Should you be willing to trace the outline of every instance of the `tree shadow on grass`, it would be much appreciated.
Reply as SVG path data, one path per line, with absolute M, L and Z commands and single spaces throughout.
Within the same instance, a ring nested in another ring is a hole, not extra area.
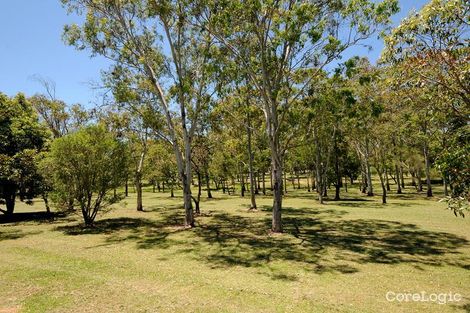
M 94 228 L 85 229 L 72 225 L 62 226 L 55 228 L 69 235 L 92 234 L 106 234 L 105 244 L 118 244 L 124 241 L 136 242 L 136 249 L 164 249 L 171 247 L 180 255 L 186 255 L 208 264 L 214 268 L 223 268 L 237 266 L 256 268 L 273 279 L 280 279 L 290 281 L 296 280 L 296 276 L 291 273 L 299 266 L 306 270 L 321 274 L 329 272 L 348 274 L 357 272 L 359 264 L 410 264 L 422 269 L 422 265 L 433 266 L 455 266 L 468 270 L 469 259 L 457 250 L 469 244 L 466 239 L 449 233 L 424 230 L 413 224 L 373 219 L 341 219 L 347 212 L 339 210 L 303 208 L 285 208 L 283 221 L 285 234 L 269 234 L 270 222 L 269 213 L 260 211 L 250 216 L 244 216 L 218 211 L 198 219 L 198 227 L 182 232 L 184 228 L 175 226 L 175 221 L 181 221 L 183 216 L 181 208 L 175 208 L 158 211 L 158 221 L 145 218 L 120 218 L 97 221 Z M 273 265 L 276 261 L 290 262 L 289 270 L 279 270 Z
M 33 231 L 27 232 L 20 230 L 17 229 L 4 231 L 4 229 L 0 228 L 0 241 L 9 240 L 13 240 L 18 239 L 31 235 L 42 233 L 41 231 Z
M 63 218 L 67 215 L 62 212 L 50 212 L 52 213 L 44 212 L 22 212 L 20 213 L 14 213 L 10 215 L 0 214 L 0 224 L 7 224 L 23 222 L 39 222 L 37 223 L 46 222 L 50 222 L 54 221 L 59 218 Z

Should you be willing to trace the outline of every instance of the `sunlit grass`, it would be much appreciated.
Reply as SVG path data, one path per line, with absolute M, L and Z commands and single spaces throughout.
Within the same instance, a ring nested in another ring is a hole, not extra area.
M 126 203 L 97 219 L 95 229 L 82 229 L 80 216 L 69 216 L 52 221 L 26 221 L 0 225 L 0 284 L 2 288 L 0 312 L 164 312 L 449 312 L 469 310 L 470 282 L 470 223 L 468 219 L 456 218 L 434 199 L 426 199 L 425 194 L 417 194 L 408 186 L 404 195 L 390 195 L 389 204 L 381 205 L 379 193 L 373 198 L 362 196 L 355 185 L 340 201 L 329 201 L 324 205 L 319 205 L 314 194 L 303 190 L 289 191 L 284 202 L 284 234 L 276 235 L 269 233 L 271 197 L 258 197 L 258 211 L 249 213 L 249 198 L 215 192 L 213 200 L 203 199 L 201 216 L 197 217 L 197 228 L 185 230 L 181 225 L 182 220 L 181 197 L 170 198 L 168 193 L 152 193 L 149 188 L 144 195 L 145 212 L 134 212 L 134 193 L 126 199 Z M 446 292 L 460 293 L 466 298 L 461 302 L 442 305 L 422 302 L 392 303 L 385 299 L 386 291 L 439 293 Z M 18 212 L 44 210 L 39 201 L 32 207 L 18 204 Z

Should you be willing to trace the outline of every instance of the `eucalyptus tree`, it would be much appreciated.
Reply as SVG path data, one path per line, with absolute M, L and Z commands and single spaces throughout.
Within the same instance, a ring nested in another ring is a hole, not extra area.
M 457 163 L 462 162 L 462 155 L 469 155 L 470 149 L 467 145 L 450 145 L 446 144 L 455 140 L 462 142 L 461 133 L 468 133 L 468 126 L 470 110 L 470 72 L 468 67 L 470 55 L 468 47 L 468 34 L 470 30 L 470 6 L 468 0 L 432 0 L 419 11 L 411 14 L 396 28 L 387 36 L 385 41 L 386 47 L 382 55 L 382 61 L 394 64 L 400 73 L 398 79 L 408 90 L 421 89 L 421 92 L 413 91 L 417 93 L 427 93 L 430 89 L 435 96 L 428 98 L 425 102 L 434 104 L 434 110 L 439 108 L 448 119 L 441 128 L 443 137 L 441 151 L 438 155 L 443 164 L 449 164 L 445 161 L 453 158 L 446 158 L 455 151 L 456 159 L 461 159 Z M 423 143 L 423 152 L 425 159 L 429 159 L 429 144 Z M 449 175 L 449 171 L 452 167 L 442 166 L 444 181 Z M 466 171 L 457 170 L 453 176 L 457 177 Z M 425 161 L 427 172 L 429 165 L 430 161 Z M 428 195 L 433 194 L 428 187 Z
M 343 51 L 369 37 L 380 27 L 389 23 L 389 17 L 398 10 L 397 1 L 389 0 L 378 3 L 370 1 L 258 1 L 231 1 L 223 2 L 212 0 L 196 1 L 195 7 L 199 10 L 198 23 L 202 28 L 210 33 L 219 46 L 223 47 L 243 69 L 242 75 L 246 75 L 262 99 L 260 107 L 264 114 L 266 131 L 271 152 L 271 167 L 274 184 L 273 191 L 272 232 L 282 232 L 281 210 L 282 206 L 283 174 L 283 158 L 287 143 L 292 138 L 284 132 L 293 133 L 285 124 L 291 107 L 295 105 L 323 68 L 341 55 Z
M 143 211 L 142 186 L 142 180 L 144 176 L 144 163 L 147 155 L 149 143 L 152 131 L 148 121 L 145 120 L 145 108 L 132 106 L 133 110 L 114 110 L 111 108 L 100 115 L 100 121 L 105 124 L 112 133 L 126 143 L 129 154 L 129 161 L 130 171 L 126 166 L 122 170 L 128 178 L 129 170 L 132 175 L 136 192 L 136 211 Z M 128 108 L 131 106 L 124 106 Z
M 37 113 L 40 119 L 50 130 L 54 138 L 58 138 L 76 130 L 89 122 L 93 119 L 94 112 L 86 109 L 81 104 L 68 104 L 56 97 L 56 83 L 52 80 L 43 78 L 39 76 L 35 76 L 35 78 L 45 89 L 45 94 L 36 94 L 28 99 L 34 109 Z
M 349 130 L 348 137 L 361 162 L 362 182 L 362 192 L 366 192 L 368 196 L 374 196 L 372 181 L 371 160 L 372 154 L 370 133 L 375 120 L 381 112 L 383 108 L 381 103 L 376 101 L 376 94 L 379 89 L 377 85 L 379 80 L 378 70 L 371 65 L 367 59 L 354 59 L 349 74 L 351 78 L 350 81 L 351 87 L 354 91 L 354 104 L 349 107 L 346 120 Z
M 139 89 L 154 95 L 154 106 L 164 114 L 168 134 L 167 139 L 173 148 L 183 189 L 185 214 L 185 225 L 190 227 L 195 225 L 194 220 L 191 193 L 191 151 L 192 139 L 198 123 L 201 111 L 205 109 L 211 93 L 211 71 L 210 54 L 213 49 L 211 41 L 205 32 L 193 26 L 193 16 L 187 1 L 142 1 L 127 0 L 121 1 L 97 0 L 62 0 L 68 11 L 86 14 L 86 20 L 81 27 L 75 24 L 65 27 L 65 37 L 68 43 L 80 49 L 89 49 L 94 54 L 105 56 L 113 61 L 114 65 L 108 73 L 113 79 L 115 92 L 126 93 L 131 89 Z
M 148 143 L 148 151 L 145 163 L 144 177 L 148 178 L 153 184 L 157 184 L 159 191 L 161 187 L 165 192 L 165 185 L 169 188 L 171 197 L 174 197 L 175 188 L 177 187 L 179 174 L 178 173 L 178 169 L 173 153 L 171 144 L 164 140 L 153 140 Z
M 450 94 L 452 99 L 446 103 L 456 115 L 467 116 L 470 105 L 470 74 L 468 67 L 470 52 L 468 48 L 468 34 L 470 30 L 470 5 L 468 0 L 432 0 L 418 12 L 413 12 L 396 27 L 385 39 L 386 46 L 382 55 L 382 60 L 399 64 L 402 74 L 413 83 L 439 86 L 442 93 Z

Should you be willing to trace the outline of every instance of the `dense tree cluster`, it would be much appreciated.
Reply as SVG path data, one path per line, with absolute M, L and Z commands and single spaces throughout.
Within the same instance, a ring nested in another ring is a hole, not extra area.
M 69 45 L 112 60 L 112 65 L 103 75 L 103 84 L 112 96 L 106 98 L 106 106 L 88 111 L 79 106 L 68 106 L 49 92 L 26 99 L 21 95 L 11 99 L 1 95 L 0 194 L 10 213 L 16 193 L 26 200 L 41 193 L 46 200 L 49 193 L 57 205 L 70 209 L 79 208 L 87 224 L 92 224 L 100 209 L 119 200 L 122 187 L 126 196 L 131 182 L 137 194 L 136 210 L 145 209 L 142 198 L 143 184 L 150 184 L 154 192 L 182 190 L 186 227 L 195 226 L 195 216 L 201 212 L 200 202 L 204 192 L 209 199 L 214 188 L 228 194 L 250 195 L 250 210 L 257 210 L 256 196 L 269 194 L 273 197 L 272 232 L 282 232 L 282 200 L 291 183 L 293 189 L 305 188 L 322 203 L 327 199 L 341 200 L 341 190 L 358 181 L 362 192 L 369 197 L 375 194 L 373 179 L 379 179 L 383 204 L 389 192 L 402 193 L 404 188 L 415 188 L 433 197 L 433 183 L 442 182 L 454 212 L 463 214 L 462 208 L 468 200 L 470 183 L 469 98 L 470 90 L 469 5 L 463 0 L 433 0 L 420 11 L 407 18 L 395 29 L 389 32 L 390 16 L 398 11 L 397 1 L 209 1 L 61 0 L 67 9 L 86 16 L 83 25 L 65 25 L 64 38 Z M 386 47 L 379 65 L 373 65 L 365 58 L 357 57 L 340 62 L 343 52 L 381 31 L 385 34 Z M 405 176 L 410 178 L 412 186 L 405 184 Z

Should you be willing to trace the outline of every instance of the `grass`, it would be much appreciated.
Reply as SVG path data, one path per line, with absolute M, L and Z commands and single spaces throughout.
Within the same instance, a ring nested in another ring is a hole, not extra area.
M 133 194 L 114 210 L 99 217 L 93 229 L 82 228 L 79 216 L 65 216 L 52 220 L 29 220 L 24 213 L 19 221 L 0 224 L 0 312 L 394 312 L 470 312 L 470 220 L 455 217 L 434 199 L 426 199 L 424 194 L 415 194 L 409 186 L 403 195 L 391 195 L 387 205 L 380 204 L 380 194 L 373 198 L 360 195 L 357 188 L 350 188 L 343 201 L 330 201 L 320 206 L 312 194 L 304 190 L 289 191 L 284 202 L 283 218 L 285 233 L 278 235 L 269 233 L 271 198 L 258 196 L 259 211 L 248 213 L 249 199 L 215 192 L 213 200 L 204 199 L 195 229 L 185 229 L 180 226 L 182 220 L 181 197 L 170 198 L 168 193 L 144 193 L 145 212 L 135 212 Z M 459 293 L 464 297 L 463 301 L 444 304 L 432 302 L 388 302 L 385 297 L 388 291 L 396 292 Z M 38 202 L 31 207 L 19 203 L 17 212 L 42 211 L 44 206 Z

